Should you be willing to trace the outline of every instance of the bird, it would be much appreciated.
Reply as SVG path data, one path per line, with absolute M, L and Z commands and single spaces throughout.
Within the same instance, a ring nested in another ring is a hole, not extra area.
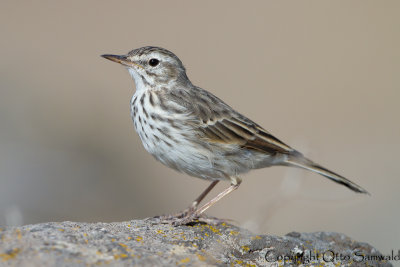
M 201 217 L 206 210 L 221 199 L 239 187 L 242 181 L 241 176 L 251 170 L 274 166 L 285 166 L 301 168 L 317 173 L 356 192 L 369 194 L 365 189 L 346 178 L 325 168 L 306 157 L 301 153 L 274 136 L 258 124 L 238 112 L 212 93 L 192 84 L 186 73 L 183 63 L 175 54 L 168 50 L 157 46 L 147 46 L 135 49 L 124 55 L 104 54 L 102 57 L 120 64 L 126 68 L 134 81 L 136 90 L 131 99 L 130 106 L 131 115 L 135 129 L 141 140 L 145 149 L 159 161 L 170 168 L 211 182 L 202 194 L 184 211 L 173 215 L 163 217 L 163 222 L 167 221 L 174 225 L 180 225 L 189 223 Z M 199 204 L 219 181 L 229 181 L 231 185 L 202 206 Z

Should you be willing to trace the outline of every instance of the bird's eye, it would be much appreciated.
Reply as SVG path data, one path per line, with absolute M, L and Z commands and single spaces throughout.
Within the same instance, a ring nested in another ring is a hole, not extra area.
M 155 58 L 153 58 L 149 60 L 149 65 L 153 67 L 157 66 L 159 64 L 159 60 Z

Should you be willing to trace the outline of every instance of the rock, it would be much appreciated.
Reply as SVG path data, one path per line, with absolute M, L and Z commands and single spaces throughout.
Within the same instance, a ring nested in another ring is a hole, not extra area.
M 331 266 L 347 265 L 366 266 L 392 266 L 388 261 L 378 261 L 373 258 L 381 254 L 369 244 L 357 242 L 342 234 L 326 232 L 304 233 L 293 232 L 281 237 L 269 235 L 256 235 L 248 231 L 232 225 L 224 223 L 215 226 L 206 224 L 198 223 L 188 226 L 174 227 L 170 225 L 159 224 L 153 219 L 114 223 L 81 223 L 73 222 L 51 223 L 44 223 L 19 227 L 12 227 L 0 230 L 0 266 L 86 266 L 90 265 L 113 266 L 206 266 L 223 266 L 227 265 L 240 266 L 277 266 L 285 263 L 312 265 L 321 264 Z

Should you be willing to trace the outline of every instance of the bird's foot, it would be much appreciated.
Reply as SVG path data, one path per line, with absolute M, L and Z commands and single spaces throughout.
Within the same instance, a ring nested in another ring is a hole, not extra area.
M 155 219 L 157 223 L 166 224 L 170 224 L 174 226 L 179 226 L 191 224 L 205 224 L 216 225 L 224 223 L 226 220 L 221 219 L 214 217 L 209 216 L 202 214 L 198 214 L 193 210 L 188 209 L 184 211 L 177 214 L 171 215 L 167 215 L 157 216 L 152 219 Z
M 182 219 L 188 217 L 190 217 L 194 215 L 196 210 L 195 209 L 194 207 L 189 207 L 183 211 L 175 214 L 165 215 L 163 215 L 152 217 L 157 220 L 161 223 L 168 223 L 177 219 Z
M 207 224 L 210 225 L 218 225 L 226 222 L 227 220 L 216 218 L 218 217 L 208 216 L 204 214 L 199 214 L 201 215 L 195 215 L 183 218 L 173 222 L 172 225 L 176 226 L 185 225 Z
M 194 223 L 195 224 L 199 222 L 200 216 L 195 213 L 191 213 L 193 214 L 187 214 L 186 216 L 179 218 L 175 218 L 170 221 L 172 222 L 168 222 L 174 226 L 179 226 L 186 225 L 190 223 Z

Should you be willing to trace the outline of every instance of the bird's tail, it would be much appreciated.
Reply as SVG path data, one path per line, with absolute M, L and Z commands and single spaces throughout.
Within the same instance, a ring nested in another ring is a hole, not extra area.
M 302 168 L 308 170 L 315 172 L 332 180 L 347 187 L 352 190 L 358 193 L 363 193 L 370 194 L 360 186 L 356 184 L 344 177 L 325 168 L 304 157 L 301 153 L 297 152 L 289 155 L 285 162 L 285 165 L 290 166 Z

